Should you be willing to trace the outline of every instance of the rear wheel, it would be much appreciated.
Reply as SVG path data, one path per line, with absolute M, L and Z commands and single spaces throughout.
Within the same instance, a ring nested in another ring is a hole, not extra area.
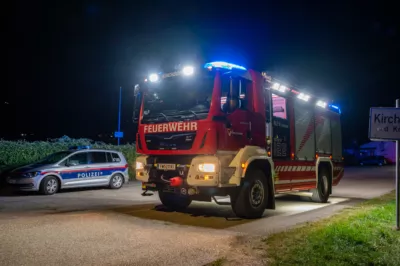
M 167 192 L 161 190 L 158 192 L 160 200 L 164 206 L 168 208 L 168 209 L 177 210 L 183 210 L 185 209 L 191 204 L 192 200 L 187 196 L 185 196 L 173 193 Z
M 47 176 L 41 181 L 39 190 L 40 194 L 47 195 L 52 195 L 56 193 L 58 191 L 59 187 L 59 182 L 57 178 L 53 176 Z
M 231 205 L 234 212 L 238 217 L 249 219 L 253 219 L 262 217 L 267 205 L 268 197 L 268 185 L 265 174 L 260 169 L 249 170 L 248 175 L 245 179 L 237 195 L 231 195 Z
M 119 174 L 115 174 L 115 175 L 111 177 L 109 187 L 112 189 L 120 189 L 123 185 L 124 181 L 123 176 Z
M 320 169 L 318 179 L 318 183 L 317 188 L 312 190 L 312 200 L 315 202 L 321 203 L 325 203 L 328 201 L 329 195 L 329 190 L 330 184 L 329 180 L 330 175 L 328 169 L 324 167 Z

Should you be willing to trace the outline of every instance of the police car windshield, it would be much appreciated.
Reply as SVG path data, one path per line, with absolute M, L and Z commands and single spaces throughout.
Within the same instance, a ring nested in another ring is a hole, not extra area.
M 169 121 L 196 120 L 205 119 L 209 111 L 212 94 L 213 90 L 214 80 L 212 76 L 195 76 L 179 76 L 166 78 L 155 84 L 149 84 L 149 90 L 144 99 L 144 106 L 143 123 L 159 123 Z
M 35 163 L 38 164 L 54 164 L 60 161 L 67 156 L 73 152 L 71 151 L 60 151 L 62 152 L 57 152 L 52 154 L 37 162 Z

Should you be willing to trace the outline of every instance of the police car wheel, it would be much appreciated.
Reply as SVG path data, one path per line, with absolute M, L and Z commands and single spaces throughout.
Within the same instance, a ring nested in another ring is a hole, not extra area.
M 52 195 L 56 193 L 58 191 L 59 187 L 59 183 L 56 177 L 51 176 L 47 176 L 49 177 L 46 177 L 41 181 L 40 186 L 39 192 L 44 195 Z
M 111 189 L 118 189 L 122 187 L 124 182 L 123 178 L 120 174 L 116 174 L 113 176 L 112 177 L 110 181 L 110 185 L 109 185 Z

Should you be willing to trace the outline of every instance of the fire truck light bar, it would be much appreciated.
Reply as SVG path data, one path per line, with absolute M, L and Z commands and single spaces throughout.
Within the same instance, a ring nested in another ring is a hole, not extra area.
M 310 96 L 303 93 L 301 93 L 297 96 L 300 100 L 301 99 L 305 101 L 308 101 L 310 98 Z
M 286 86 L 282 85 L 279 83 L 275 83 L 272 85 L 272 89 L 282 92 L 286 92 L 288 89 Z
M 229 63 L 221 61 L 216 61 L 218 62 L 210 62 L 205 64 L 204 67 L 205 68 L 211 69 L 214 68 L 219 68 L 231 70 L 233 69 L 244 70 L 248 70 L 245 67 Z
M 317 104 L 315 105 L 322 108 L 326 108 L 334 112 L 341 114 L 341 111 L 339 107 L 335 105 L 331 104 L 327 105 L 329 101 L 319 100 L 317 98 L 307 94 L 303 93 L 292 87 L 288 87 L 281 85 L 280 81 L 275 79 L 270 76 L 265 72 L 262 72 L 262 75 L 265 81 L 265 82 L 270 84 L 269 88 L 273 90 L 282 92 L 289 91 L 294 94 L 297 98 L 309 103 L 310 98 L 315 98 L 316 102 L 313 101 L 311 102 Z M 274 94 L 271 96 L 274 97 Z

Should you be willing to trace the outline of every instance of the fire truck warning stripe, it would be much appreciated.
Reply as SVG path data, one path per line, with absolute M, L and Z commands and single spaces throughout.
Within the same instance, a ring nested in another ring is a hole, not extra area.
M 314 166 L 289 166 L 285 165 L 287 166 L 277 166 L 275 169 L 275 171 L 286 172 L 312 172 L 316 171 L 316 167 Z M 335 167 L 334 166 L 333 171 L 342 171 L 343 169 L 343 167 Z
M 316 179 L 302 179 L 298 180 L 279 180 L 274 183 L 276 184 L 283 184 L 298 183 L 316 182 Z

